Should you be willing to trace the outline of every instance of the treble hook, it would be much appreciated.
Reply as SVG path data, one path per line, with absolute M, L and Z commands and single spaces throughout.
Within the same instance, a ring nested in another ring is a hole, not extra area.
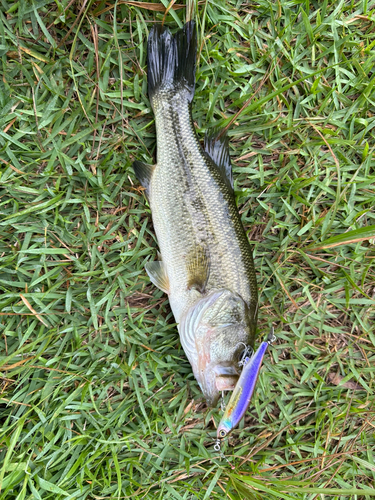
M 214 446 L 214 450 L 220 454 L 220 458 L 226 460 L 226 461 L 227 462 L 233 471 L 235 469 L 235 467 L 224 454 L 222 450 L 221 449 L 221 443 L 220 439 L 217 439 Z
M 267 341 L 269 345 L 272 345 L 277 339 L 274 333 L 274 329 L 273 326 L 272 326 L 269 334 L 266 341 Z

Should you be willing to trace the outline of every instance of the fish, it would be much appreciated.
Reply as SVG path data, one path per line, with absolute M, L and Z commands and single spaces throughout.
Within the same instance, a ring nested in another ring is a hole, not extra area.
M 215 407 L 222 391 L 234 389 L 239 377 L 239 361 L 245 346 L 253 346 L 256 332 L 258 295 L 256 277 L 251 248 L 240 218 L 235 200 L 228 137 L 217 129 L 205 135 L 203 148 L 194 127 L 192 116 L 192 102 L 194 97 L 197 44 L 196 24 L 191 20 L 173 35 L 167 28 L 157 25 L 152 28 L 148 37 L 147 56 L 148 94 L 155 119 L 157 160 L 155 166 L 136 160 L 133 164 L 134 172 L 144 191 L 151 209 L 153 224 L 160 251 L 160 259 L 146 263 L 145 269 L 152 283 L 167 294 L 178 328 L 181 344 L 208 405 Z
M 255 353 L 250 357 L 246 357 L 243 362 L 243 369 L 219 424 L 217 430 L 217 439 L 220 440 L 226 437 L 236 427 L 243 417 L 250 404 L 251 400 L 259 374 L 264 356 L 269 345 L 271 345 L 276 339 L 272 328 L 267 340 L 262 342 Z

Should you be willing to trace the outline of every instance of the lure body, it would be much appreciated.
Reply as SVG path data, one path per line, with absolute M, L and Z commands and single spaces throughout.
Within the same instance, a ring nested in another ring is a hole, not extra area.
M 270 342 L 269 341 L 265 341 L 260 344 L 258 349 L 251 358 L 246 358 L 245 361 L 244 367 L 220 422 L 217 431 L 217 438 L 222 439 L 235 428 L 243 417 L 250 403 L 258 377 L 262 363 L 264 355 Z

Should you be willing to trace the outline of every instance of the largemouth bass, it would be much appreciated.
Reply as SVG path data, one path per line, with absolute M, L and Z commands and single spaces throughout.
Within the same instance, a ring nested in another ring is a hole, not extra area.
M 216 406 L 221 390 L 233 390 L 238 379 L 238 363 L 240 355 L 248 345 L 253 346 L 257 319 L 257 285 L 251 249 L 237 210 L 234 194 L 228 140 L 218 132 L 206 136 L 203 149 L 193 126 L 191 107 L 195 89 L 196 31 L 194 22 L 190 21 L 174 36 L 166 29 L 156 26 L 151 30 L 148 41 L 148 92 L 155 118 L 157 138 L 157 165 L 151 166 L 135 160 L 133 166 L 136 176 L 144 188 L 151 208 L 153 222 L 162 259 L 146 264 L 146 270 L 152 282 L 169 296 L 170 305 L 177 323 L 182 346 L 191 364 L 194 374 L 209 405 Z

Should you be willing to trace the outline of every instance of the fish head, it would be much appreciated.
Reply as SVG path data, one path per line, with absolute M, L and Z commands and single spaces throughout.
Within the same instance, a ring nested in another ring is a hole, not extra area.
M 197 301 L 182 318 L 179 327 L 182 346 L 192 366 L 194 374 L 210 407 L 216 405 L 222 390 L 233 390 L 239 377 L 238 364 L 241 354 L 252 339 L 251 334 L 250 315 L 248 306 L 239 295 L 229 290 L 223 289 L 214 291 Z

